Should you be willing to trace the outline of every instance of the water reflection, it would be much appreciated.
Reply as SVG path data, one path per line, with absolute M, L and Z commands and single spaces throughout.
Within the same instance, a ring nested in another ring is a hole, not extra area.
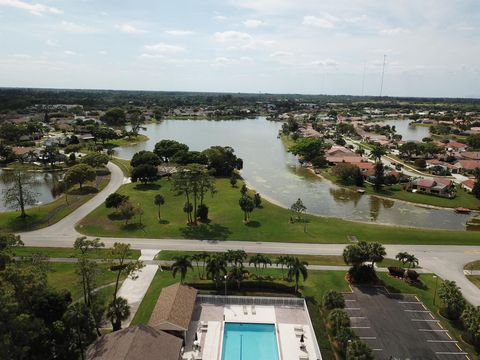
M 401 119 L 393 119 L 382 121 L 382 123 L 386 125 L 395 126 L 397 134 L 402 135 L 402 140 L 407 141 L 421 141 L 423 138 L 431 136 L 430 135 L 429 127 L 424 126 L 420 126 L 410 125 L 411 120 Z
M 458 214 L 448 210 L 428 209 L 405 203 L 364 195 L 336 186 L 329 181 L 318 177 L 310 171 L 300 166 L 296 158 L 286 150 L 281 140 L 276 138 L 282 123 L 268 121 L 263 118 L 232 121 L 178 120 L 167 120 L 160 123 L 147 124 L 144 132 L 149 138 L 148 142 L 117 148 L 117 155 L 122 158 L 130 159 L 135 152 L 142 150 L 152 150 L 156 142 L 162 139 L 173 139 L 188 144 L 192 150 L 203 150 L 213 145 L 232 146 L 236 152 L 244 161 L 244 168 L 242 174 L 248 183 L 265 197 L 285 207 L 289 207 L 300 196 L 310 213 L 352 220 L 373 221 L 378 223 L 449 229 L 465 229 L 465 222 L 471 216 Z

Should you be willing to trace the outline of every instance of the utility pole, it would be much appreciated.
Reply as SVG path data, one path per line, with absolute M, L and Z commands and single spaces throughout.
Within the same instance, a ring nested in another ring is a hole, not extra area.
M 382 96 L 383 90 L 384 74 L 385 67 L 386 63 L 386 55 L 384 54 L 383 64 L 382 71 L 381 83 L 380 92 L 380 97 Z

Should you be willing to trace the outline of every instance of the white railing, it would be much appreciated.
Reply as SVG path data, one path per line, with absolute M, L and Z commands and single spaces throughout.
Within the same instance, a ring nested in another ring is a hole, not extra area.
M 242 296 L 232 296 L 210 295 L 197 295 L 196 301 L 200 304 L 227 305 L 250 305 L 281 306 L 300 307 L 304 307 L 304 299 L 291 297 L 264 297 Z

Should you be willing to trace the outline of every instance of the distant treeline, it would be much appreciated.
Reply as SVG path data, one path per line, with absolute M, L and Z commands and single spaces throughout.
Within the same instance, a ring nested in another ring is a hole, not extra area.
M 250 93 L 221 93 L 187 92 L 145 91 L 99 90 L 40 89 L 26 88 L 0 88 L 0 112 L 17 111 L 36 104 L 76 104 L 83 105 L 86 110 L 128 105 L 139 106 L 156 106 L 166 108 L 182 106 L 215 106 L 219 107 L 240 106 L 251 106 L 259 102 L 272 102 L 278 106 L 283 103 L 287 109 L 296 108 L 292 104 L 309 103 L 324 105 L 331 103 L 340 103 L 353 106 L 369 106 L 378 108 L 405 109 L 422 107 L 427 108 L 446 108 L 450 110 L 456 110 L 471 111 L 480 109 L 480 99 L 452 98 L 413 98 L 375 97 L 340 95 L 319 95 Z

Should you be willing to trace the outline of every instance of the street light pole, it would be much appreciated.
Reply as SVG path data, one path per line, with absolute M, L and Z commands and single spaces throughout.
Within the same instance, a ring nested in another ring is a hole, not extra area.
M 437 290 L 438 280 L 438 276 L 434 275 L 433 276 L 435 279 L 435 287 L 434 294 L 433 305 L 435 305 L 436 299 Z
M 227 275 L 224 275 L 225 285 L 225 296 L 227 296 Z

